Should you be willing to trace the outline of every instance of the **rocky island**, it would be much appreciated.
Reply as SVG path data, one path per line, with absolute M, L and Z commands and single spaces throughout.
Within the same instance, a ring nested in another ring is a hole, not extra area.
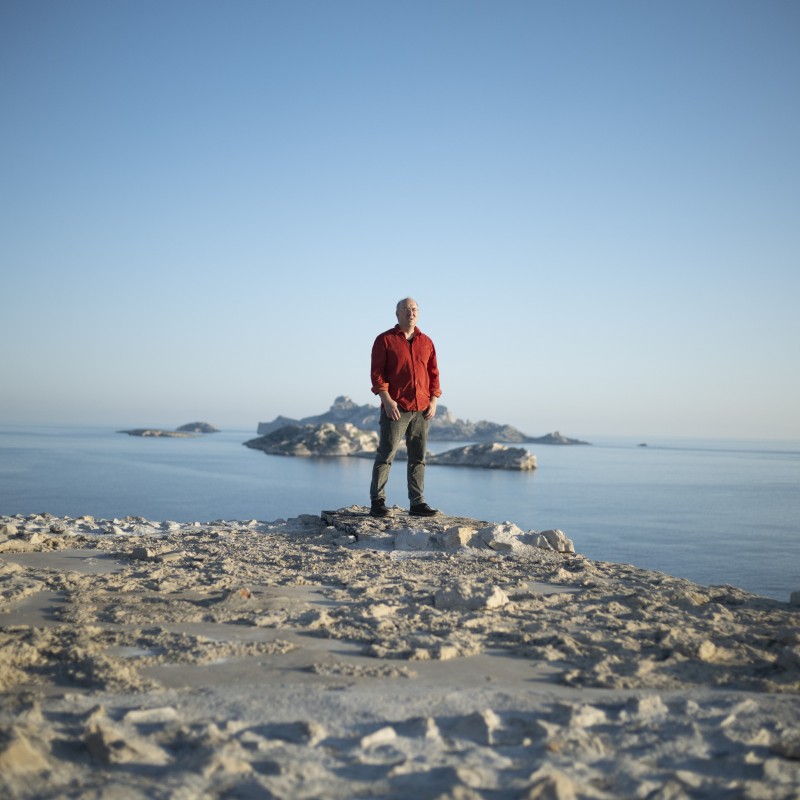
M 245 446 L 274 455 L 301 456 L 350 456 L 375 453 L 378 442 L 378 434 L 373 431 L 364 431 L 349 423 L 340 423 L 336 424 L 328 422 L 317 425 L 287 424 L 260 437 L 244 442 Z
M 179 432 L 188 432 L 206 434 L 220 432 L 219 429 L 206 422 L 199 421 L 185 424 L 175 429 Z
M 188 438 L 203 434 L 219 432 L 219 429 L 205 422 L 193 422 L 180 426 L 175 431 L 157 428 L 138 428 L 118 431 L 118 433 L 124 433 L 132 436 L 147 437 Z
M 146 437 L 179 438 L 189 438 L 200 435 L 196 433 L 180 431 L 175 431 L 153 428 L 137 428 L 135 429 L 121 430 L 117 433 L 123 433 L 131 436 Z
M 460 466 L 490 469 L 502 469 L 523 471 L 537 469 L 537 457 L 522 447 L 510 447 L 498 443 L 469 445 L 446 451 L 442 453 L 433 455 L 426 459 L 428 464 L 447 466 Z
M 333 457 L 341 456 L 374 457 L 378 443 L 378 434 L 374 431 L 363 430 L 350 423 L 336 423 L 326 422 L 319 424 L 287 424 L 260 437 L 244 442 L 245 446 L 273 455 Z M 522 448 L 513 448 L 498 443 L 469 445 L 437 454 L 427 454 L 426 459 L 428 465 L 465 466 L 489 469 L 524 470 L 536 469 L 536 456 Z M 405 450 L 402 446 L 397 455 L 399 461 L 406 457 Z
M 443 405 L 438 405 L 436 417 L 430 423 L 429 440 L 486 443 L 526 443 L 554 445 L 588 445 L 588 442 L 566 437 L 557 432 L 538 437 L 529 436 L 510 425 L 500 424 L 482 420 L 475 422 L 460 420 Z M 287 425 L 319 425 L 325 423 L 349 423 L 364 430 L 378 431 L 380 410 L 378 405 L 358 405 L 347 396 L 338 396 L 327 412 L 317 415 L 296 419 L 280 415 L 271 422 L 260 422 L 256 431 L 260 435 L 268 434 Z

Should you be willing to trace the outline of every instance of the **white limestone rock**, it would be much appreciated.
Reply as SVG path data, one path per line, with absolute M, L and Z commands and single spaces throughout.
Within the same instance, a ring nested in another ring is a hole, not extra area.
M 394 728 L 390 726 L 385 726 L 363 737 L 360 742 L 361 749 L 370 749 L 380 747 L 388 744 L 392 744 L 397 738 L 397 734 Z
M 497 552 L 509 552 L 515 550 L 520 549 L 524 546 L 521 537 L 525 536 L 524 532 L 516 525 L 511 522 L 507 521 L 500 524 L 495 524 L 489 525 L 478 530 L 477 535 L 478 539 L 491 549 Z
M 378 620 L 385 619 L 394 616 L 398 611 L 397 607 L 383 603 L 379 603 L 367 607 L 364 613 L 365 617 L 369 619 Z
M 430 532 L 423 530 L 417 530 L 405 527 L 395 531 L 389 532 L 394 534 L 394 545 L 396 550 L 424 550 L 428 549 L 432 538 Z
M 16 525 L 12 523 L 1 525 L 0 530 L 0 539 L 7 539 L 16 537 L 18 534 L 18 529 Z
M 464 526 L 452 526 L 434 538 L 435 545 L 439 548 L 447 550 L 453 550 L 468 547 L 476 536 L 477 532 L 475 528 Z
M 348 456 L 376 452 L 378 441 L 378 434 L 372 431 L 364 431 L 349 423 L 324 423 L 317 425 L 288 425 L 263 436 L 244 442 L 245 446 L 271 454 L 301 456 Z
M 434 595 L 434 606 L 441 610 L 473 610 L 499 608 L 510 602 L 505 592 L 497 586 L 493 585 L 479 584 L 469 581 L 460 581 L 452 585 L 438 589 Z
M 551 549 L 557 552 L 575 554 L 575 549 L 574 544 L 561 530 L 555 529 L 540 532 L 538 536 L 542 538 L 546 544 L 542 544 L 536 545 L 547 549 Z
M 620 720 L 627 721 L 653 722 L 667 718 L 670 712 L 668 707 L 659 695 L 647 695 L 642 697 L 634 698 L 629 702 L 627 708 L 620 713 Z
M 576 706 L 572 706 L 570 710 L 569 727 L 581 729 L 592 727 L 606 723 L 607 717 L 605 711 L 589 704 L 584 704 Z
M 146 738 L 135 733 L 131 728 L 117 725 L 108 719 L 95 716 L 88 722 L 84 738 L 84 743 L 93 759 L 104 764 L 139 764 L 153 766 L 163 766 L 171 762 L 171 756 L 158 745 Z
M 466 441 L 486 443 L 521 443 L 530 442 L 551 445 L 585 445 L 589 443 L 561 435 L 558 431 L 539 437 L 531 437 L 510 425 L 482 420 L 475 422 L 459 419 L 446 406 L 439 404 L 435 418 L 430 421 L 429 440 L 460 442 Z M 379 431 L 380 404 L 357 405 L 350 397 L 343 395 L 336 398 L 327 412 L 298 419 L 280 415 L 270 422 L 259 422 L 257 430 L 258 435 L 267 435 L 287 425 L 318 425 L 322 423 L 351 423 L 361 429 Z
M 511 447 L 497 443 L 489 444 L 475 444 L 457 448 L 427 457 L 427 463 L 437 465 L 475 467 L 489 469 L 499 469 L 523 471 L 536 469 L 537 465 L 536 456 L 523 448 Z

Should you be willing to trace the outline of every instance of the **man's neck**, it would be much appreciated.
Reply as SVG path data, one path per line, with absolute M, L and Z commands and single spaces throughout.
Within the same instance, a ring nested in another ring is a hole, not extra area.
M 413 338 L 415 330 L 415 326 L 412 326 L 409 330 L 401 325 L 399 327 L 404 334 L 407 340 Z

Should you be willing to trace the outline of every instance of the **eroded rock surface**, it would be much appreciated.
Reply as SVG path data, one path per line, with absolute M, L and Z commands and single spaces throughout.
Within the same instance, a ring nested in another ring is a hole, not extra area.
M 470 445 L 453 449 L 427 458 L 427 464 L 450 466 L 461 466 L 491 469 L 518 470 L 531 470 L 537 468 L 537 457 L 523 448 L 516 448 L 496 443 Z
M 377 432 L 360 429 L 350 423 L 337 423 L 327 422 L 314 425 L 285 425 L 264 435 L 245 442 L 245 446 L 273 455 L 335 457 L 343 456 L 374 457 L 378 444 Z M 536 457 L 523 448 L 514 448 L 495 443 L 470 445 L 453 449 L 439 454 L 427 454 L 427 463 L 431 465 L 462 466 L 491 469 L 526 470 L 536 469 Z M 398 460 L 407 458 L 404 441 L 397 453 Z
M 429 439 L 435 441 L 494 443 L 535 443 L 561 445 L 584 445 L 589 443 L 563 436 L 557 432 L 538 437 L 531 437 L 510 425 L 481 420 L 474 422 L 457 418 L 446 406 L 440 404 L 430 424 Z M 343 395 L 336 398 L 327 412 L 298 419 L 280 415 L 270 422 L 259 422 L 257 430 L 259 435 L 269 434 L 287 425 L 310 425 L 315 426 L 325 423 L 341 424 L 348 423 L 365 430 L 379 431 L 380 407 L 376 404 L 357 405 L 351 398 Z
M 275 455 L 310 456 L 348 456 L 374 452 L 377 448 L 378 436 L 375 432 L 362 430 L 349 423 L 324 423 L 317 425 L 287 425 L 260 437 L 244 442 L 245 446 Z
M 397 512 L 388 520 L 370 518 L 360 506 L 285 520 L 265 521 L 156 522 L 136 517 L 109 520 L 26 515 L 0 517 L 8 548 L 0 559 L 0 793 L 13 798 L 122 796 L 140 798 L 249 796 L 280 797 L 687 797 L 795 798 L 800 790 L 800 642 L 797 608 L 726 586 L 704 587 L 663 574 L 561 552 L 563 532 L 524 532 L 513 524 L 446 516 L 424 519 Z

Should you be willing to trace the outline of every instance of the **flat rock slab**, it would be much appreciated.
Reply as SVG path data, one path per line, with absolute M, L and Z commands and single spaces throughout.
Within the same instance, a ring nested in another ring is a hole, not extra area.
M 357 540 L 362 538 L 369 539 L 379 538 L 400 527 L 415 530 L 426 531 L 432 534 L 442 533 L 454 527 L 469 527 L 477 530 L 491 524 L 490 522 L 476 519 L 439 513 L 432 517 L 413 516 L 406 510 L 396 507 L 390 508 L 391 514 L 385 517 L 371 517 L 368 507 L 355 505 L 337 510 L 322 510 L 321 517 L 325 523 L 347 534 L 354 535 Z

